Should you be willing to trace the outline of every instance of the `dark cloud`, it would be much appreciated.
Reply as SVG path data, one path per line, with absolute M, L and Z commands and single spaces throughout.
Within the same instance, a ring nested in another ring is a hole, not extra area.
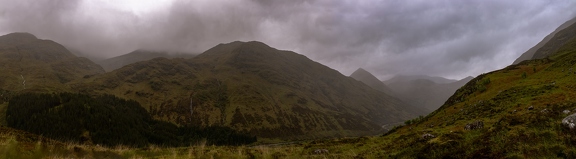
M 143 12 L 136 12 L 120 8 L 105 1 L 31 0 L 0 0 L 0 33 L 20 31 L 30 32 L 42 38 L 53 39 L 70 47 L 98 56 L 108 57 L 125 53 L 139 48 L 174 51 L 201 52 L 219 43 L 225 43 L 237 40 L 247 41 L 252 40 L 262 41 L 276 48 L 295 51 L 338 70 L 347 75 L 357 68 L 362 67 L 382 78 L 388 77 L 394 74 L 423 74 L 453 78 L 460 78 L 485 72 L 504 67 L 562 23 L 576 15 L 576 2 L 569 0 L 550 1 L 542 0 L 511 1 L 491 0 L 456 1 L 448 0 L 423 1 L 419 0 L 372 0 L 362 1 L 344 0 L 340 1 L 326 0 L 258 0 L 190 1 L 176 0 L 161 7 Z

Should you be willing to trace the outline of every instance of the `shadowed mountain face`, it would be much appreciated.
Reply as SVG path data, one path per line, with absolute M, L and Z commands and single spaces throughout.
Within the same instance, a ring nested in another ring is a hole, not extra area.
M 367 71 L 361 68 L 358 69 L 349 76 L 361 82 L 362 82 L 371 87 L 382 92 L 386 93 L 386 94 L 394 96 L 394 92 L 389 89 L 383 82 L 378 79 L 373 75 Z
M 434 83 L 440 84 L 444 84 L 456 82 L 459 80 L 448 79 L 441 77 L 430 76 L 424 75 L 397 75 L 390 79 L 383 81 L 383 83 L 385 83 L 387 85 L 394 83 L 406 81 L 422 80 L 426 80 L 430 81 Z
M 181 53 L 173 53 L 153 51 L 141 50 L 136 50 L 127 54 L 103 60 L 96 62 L 100 65 L 108 72 L 136 62 L 145 61 L 160 57 L 171 59 L 172 58 L 191 58 L 195 56 L 196 55 L 191 54 Z
M 437 109 L 439 107 L 459 88 L 468 82 L 473 77 L 468 77 L 458 81 L 446 79 L 441 77 L 419 76 L 397 76 L 389 80 L 383 82 L 388 85 L 391 90 L 395 92 L 398 97 L 404 101 L 412 105 L 423 108 L 430 112 Z
M 0 37 L 0 73 L 0 85 L 2 89 L 14 91 L 26 89 L 59 90 L 66 90 L 65 84 L 73 80 L 80 79 L 86 76 L 98 74 L 104 72 L 102 68 L 88 59 L 77 57 L 72 54 L 65 48 L 61 45 L 53 41 L 37 39 L 34 35 L 27 33 L 12 33 Z
M 558 44 L 549 43 L 549 42 L 552 38 L 556 38 L 556 39 L 560 38 L 561 34 L 558 34 L 559 32 L 567 28 L 576 23 L 576 17 L 564 23 L 560 26 L 554 31 L 548 35 L 540 42 L 536 45 L 531 48 L 514 61 L 513 64 L 517 64 L 525 60 L 535 59 L 540 58 L 547 57 L 546 52 L 553 52 L 554 50 L 554 46 L 553 45 L 559 46 L 563 44 L 563 42 L 557 40 L 553 40 L 558 42 Z M 569 32 L 574 32 L 574 30 L 571 31 L 567 30 L 562 33 L 563 34 L 565 34 Z M 544 49 L 543 46 L 546 44 L 547 45 Z M 557 33 L 559 37 L 555 37 Z M 537 55 L 535 53 L 539 52 Z
M 249 132 L 260 137 L 290 139 L 308 139 L 320 137 L 353 136 L 372 134 L 383 131 L 381 126 L 395 124 L 414 117 L 423 111 L 410 106 L 395 98 L 373 89 L 358 81 L 347 77 L 332 69 L 313 61 L 302 55 L 293 52 L 277 50 L 259 42 L 234 42 L 218 45 L 191 59 L 170 59 L 161 58 L 135 63 L 75 85 L 76 90 L 97 93 L 110 93 L 140 102 L 156 118 L 184 125 L 222 125 Z

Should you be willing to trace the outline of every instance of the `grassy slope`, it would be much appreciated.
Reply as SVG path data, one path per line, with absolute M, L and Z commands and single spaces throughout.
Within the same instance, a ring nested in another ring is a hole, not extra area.
M 562 47 L 551 58 L 527 61 L 479 76 L 457 91 L 441 108 L 424 118 L 397 129 L 385 136 L 369 138 L 364 141 L 356 142 L 324 141 L 314 145 L 330 149 L 345 150 L 349 153 L 353 152 L 361 156 L 384 157 L 464 158 L 555 158 L 576 158 L 576 134 L 561 126 L 561 120 L 568 115 L 576 112 L 576 68 L 576 40 L 572 40 Z M 465 125 L 477 120 L 484 121 L 484 128 L 475 130 L 464 130 Z M 426 141 L 420 137 L 427 132 L 437 137 Z M 567 115 L 561 112 L 565 110 L 573 111 Z M 534 110 L 529 110 L 529 106 L 533 106 Z
M 65 48 L 61 45 L 53 41 L 36 39 L 33 35 L 25 33 L 14 33 L 0 36 L 0 73 L 0 85 L 2 89 L 15 92 L 20 91 L 45 91 L 49 92 L 58 91 L 69 90 L 67 83 L 73 80 L 82 78 L 86 75 L 92 75 L 105 72 L 102 68 L 87 59 L 74 56 Z

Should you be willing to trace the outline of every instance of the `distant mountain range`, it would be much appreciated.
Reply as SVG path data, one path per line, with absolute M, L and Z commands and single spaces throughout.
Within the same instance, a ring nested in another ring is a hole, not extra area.
M 387 85 L 394 83 L 406 81 L 422 80 L 426 80 L 439 84 L 444 84 L 456 82 L 459 80 L 447 79 L 442 77 L 438 77 L 425 75 L 397 75 L 387 80 L 381 81 L 383 82 Z
M 430 111 L 430 112 L 435 110 L 445 103 L 445 101 L 456 92 L 456 90 L 464 85 L 474 77 L 468 77 L 457 81 L 453 80 L 446 79 L 441 77 L 435 77 L 425 76 L 419 75 L 421 76 L 397 76 L 383 82 L 401 99 L 406 102 L 410 104 L 418 107 L 422 107 Z
M 15 95 L 25 92 L 49 93 L 54 92 L 67 92 L 96 95 L 109 94 L 125 99 L 138 101 L 155 119 L 187 126 L 225 126 L 263 138 L 296 139 L 310 139 L 328 137 L 368 135 L 384 132 L 387 128 L 424 113 L 421 109 L 413 107 L 392 96 L 373 89 L 360 82 L 345 76 L 334 70 L 294 52 L 278 50 L 260 42 L 235 42 L 218 45 L 192 58 L 165 58 L 166 54 L 146 51 L 136 51 L 129 54 L 106 60 L 110 72 L 105 72 L 100 66 L 85 58 L 77 57 L 61 45 L 52 41 L 36 39 L 33 35 L 25 33 L 15 33 L 0 37 L 0 68 L 3 72 L 0 83 L 3 87 L 0 91 Z M 0 102 L 0 108 L 5 109 L 5 102 Z M 3 95 L 3 101 L 9 101 L 8 96 Z
M 440 77 L 434 77 L 423 75 L 410 75 L 412 76 L 402 75 L 397 76 L 385 81 L 380 81 L 373 75 L 367 71 L 361 68 L 358 69 L 349 76 L 364 83 L 372 88 L 396 97 L 407 103 L 420 109 L 424 112 L 428 113 L 440 107 L 455 91 L 473 78 L 474 77 L 468 77 L 461 80 L 453 80 Z
M 369 72 L 361 68 L 358 69 L 349 76 L 351 77 L 366 84 L 367 85 L 375 89 L 390 95 L 395 95 L 395 93 L 382 82 L 372 74 Z
M 76 90 L 113 93 L 119 96 L 138 101 L 157 118 L 177 123 L 203 126 L 212 125 L 223 125 L 250 132 L 261 137 L 308 138 L 336 136 L 349 136 L 381 132 L 381 126 L 401 122 L 422 112 L 393 97 L 370 88 L 331 69 L 294 52 L 277 50 L 259 42 L 234 42 L 219 45 L 191 59 L 172 59 L 158 58 L 148 61 L 135 63 L 91 79 L 87 82 L 82 82 Z

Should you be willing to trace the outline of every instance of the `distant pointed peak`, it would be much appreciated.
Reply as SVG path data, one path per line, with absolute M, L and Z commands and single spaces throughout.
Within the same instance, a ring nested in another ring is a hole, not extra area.
M 353 76 L 355 74 L 365 74 L 367 75 L 374 76 L 374 78 L 376 78 L 373 74 L 365 69 L 361 68 L 359 68 L 353 72 L 350 76 Z
M 355 72 L 358 71 L 369 72 L 367 71 L 366 70 L 362 68 L 358 68 Z
M 373 76 L 371 73 L 362 68 L 358 68 L 357 70 L 353 72 L 350 76 L 358 75 L 363 74 L 368 74 L 372 76 Z

